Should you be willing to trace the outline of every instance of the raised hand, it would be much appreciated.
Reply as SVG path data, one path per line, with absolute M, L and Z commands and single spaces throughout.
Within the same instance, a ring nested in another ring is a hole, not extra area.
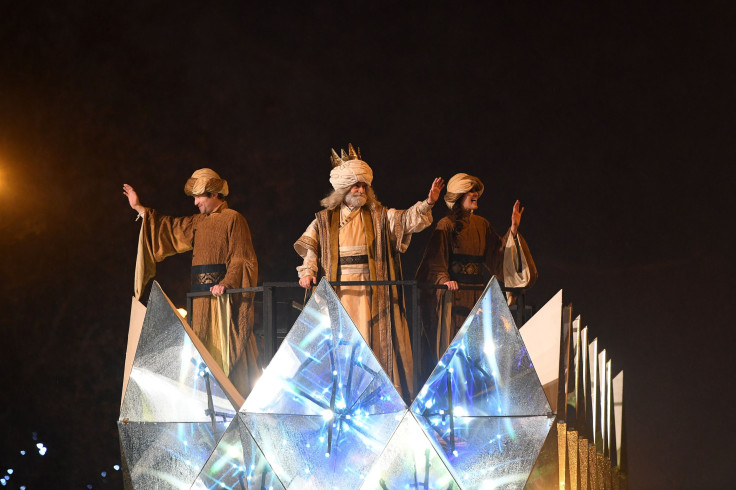
M 520 223 L 522 214 L 525 208 L 520 205 L 520 201 L 518 199 L 513 206 L 511 221 L 511 231 L 513 236 L 516 236 Z
M 433 205 L 439 198 L 441 190 L 444 188 L 445 184 L 444 179 L 440 177 L 434 178 L 434 180 L 430 189 L 427 200 L 428 204 Z
M 139 213 L 139 214 L 143 212 L 145 208 L 141 204 L 137 194 L 133 187 L 127 184 L 123 184 L 123 193 L 128 199 L 130 207 Z

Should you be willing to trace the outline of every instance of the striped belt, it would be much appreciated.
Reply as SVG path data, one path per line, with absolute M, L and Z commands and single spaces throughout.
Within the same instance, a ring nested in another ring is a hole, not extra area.
M 339 256 L 339 265 L 352 265 L 367 264 L 369 263 L 368 259 L 368 255 L 355 255 L 351 256 Z

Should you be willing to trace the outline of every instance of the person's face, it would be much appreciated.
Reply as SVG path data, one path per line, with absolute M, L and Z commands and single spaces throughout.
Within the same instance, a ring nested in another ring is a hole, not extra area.
M 367 183 L 359 182 L 351 186 L 348 193 L 345 195 L 344 202 L 351 208 L 359 207 L 364 205 L 367 200 L 366 191 L 367 193 Z
M 363 182 L 359 182 L 357 183 L 352 185 L 350 189 L 350 193 L 352 194 L 361 195 L 365 195 L 367 188 L 367 184 Z
M 210 213 L 221 204 L 221 201 L 216 194 L 210 195 L 205 194 L 203 195 L 194 196 L 194 204 L 198 207 L 201 214 L 208 214 Z
M 463 199 L 462 204 L 463 209 L 467 211 L 473 211 L 478 209 L 479 192 L 475 191 L 470 192 L 466 193 Z

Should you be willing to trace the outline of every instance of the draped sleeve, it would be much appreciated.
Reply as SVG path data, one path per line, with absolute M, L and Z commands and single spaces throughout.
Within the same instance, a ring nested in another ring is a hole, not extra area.
M 313 276 L 317 276 L 318 269 L 319 233 L 317 221 L 315 218 L 310 224 L 303 234 L 294 244 L 294 249 L 303 260 L 303 264 L 297 267 L 298 277 Z
M 156 263 L 172 255 L 192 250 L 194 234 L 193 232 L 195 220 L 201 215 L 182 217 L 173 217 L 162 215 L 147 207 L 143 214 L 143 221 L 139 236 L 134 287 L 135 296 L 138 300 L 147 283 L 156 275 Z
M 433 220 L 432 213 L 432 207 L 425 201 L 418 202 L 408 209 L 404 210 L 388 209 L 387 214 L 389 229 L 391 233 L 391 238 L 392 248 L 397 252 L 403 253 L 407 250 L 410 243 L 412 234 L 421 231 L 430 226 Z
M 510 228 L 503 237 L 499 237 L 489 225 L 486 236 L 486 249 L 485 262 L 490 272 L 504 282 L 505 287 L 516 288 L 527 288 L 532 286 L 537 278 L 537 271 L 532 257 L 526 242 L 520 232 L 513 238 Z

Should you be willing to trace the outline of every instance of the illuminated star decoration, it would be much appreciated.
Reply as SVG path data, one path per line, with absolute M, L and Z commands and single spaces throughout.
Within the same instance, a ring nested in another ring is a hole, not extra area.
M 555 418 L 495 276 L 489 283 L 460 330 L 410 408 L 461 488 L 523 488 Z
M 304 309 L 238 414 L 243 420 L 284 487 L 293 488 L 358 489 L 375 459 L 382 451 L 407 410 L 405 404 L 327 282 L 324 278 L 317 287 Z
M 154 282 L 151 292 L 123 399 L 118 426 L 125 473 L 134 488 L 190 488 L 236 413 L 242 399 L 198 339 L 162 291 L 158 284 Z

